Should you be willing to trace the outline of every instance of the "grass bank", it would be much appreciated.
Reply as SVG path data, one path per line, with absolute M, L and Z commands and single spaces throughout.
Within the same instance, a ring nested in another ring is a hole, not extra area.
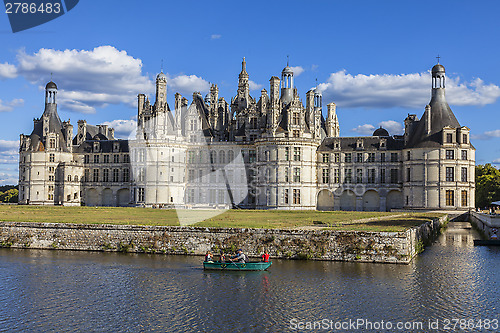
M 326 228 L 336 230 L 378 231 L 403 231 L 408 228 L 422 224 L 434 217 L 440 216 L 440 214 L 422 213 L 414 213 L 410 214 L 378 212 L 351 212 L 339 211 L 329 212 L 307 211 L 238 210 L 230 210 L 201 222 L 194 224 L 194 226 L 211 227 L 268 228 Z M 23 222 L 80 223 L 91 224 L 151 225 L 178 226 L 179 224 L 175 210 L 169 210 L 145 208 L 105 207 L 68 207 L 0 205 L 0 221 Z

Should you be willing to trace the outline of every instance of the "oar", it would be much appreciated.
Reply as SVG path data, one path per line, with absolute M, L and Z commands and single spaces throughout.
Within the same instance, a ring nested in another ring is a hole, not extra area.
M 232 263 L 240 270 L 242 269 L 237 265 L 235 265 L 237 264 L 233 262 L 235 261 L 231 261 L 231 263 Z

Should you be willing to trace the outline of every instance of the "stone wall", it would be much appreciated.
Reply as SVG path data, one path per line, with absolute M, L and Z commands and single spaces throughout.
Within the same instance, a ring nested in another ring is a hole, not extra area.
M 204 255 L 207 250 L 212 250 L 216 255 L 222 250 L 229 253 L 241 247 L 251 257 L 259 257 L 265 248 L 272 258 L 282 258 L 394 263 L 409 263 L 414 256 L 423 250 L 423 245 L 436 235 L 444 220 L 443 218 L 403 232 L 365 232 L 351 231 L 264 229 L 218 228 L 151 226 L 95 225 L 19 222 L 0 222 L 0 246 L 15 248 L 135 252 L 171 254 Z
M 493 215 L 471 211 L 470 215 L 470 222 L 475 225 L 478 230 L 482 232 L 483 236 L 487 239 L 492 239 L 492 235 L 496 236 L 496 239 L 498 239 L 500 227 L 500 215 Z

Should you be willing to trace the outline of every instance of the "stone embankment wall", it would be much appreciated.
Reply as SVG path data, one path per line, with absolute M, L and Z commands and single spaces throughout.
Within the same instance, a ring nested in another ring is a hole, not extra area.
M 409 263 L 414 256 L 423 250 L 423 245 L 431 240 L 438 232 L 445 219 L 441 218 L 404 232 L 373 232 L 313 230 L 218 228 L 149 226 L 98 225 L 16 222 L 0 222 L 0 246 L 14 248 L 136 252 L 152 253 L 202 255 L 209 249 L 217 255 L 221 250 L 229 253 L 241 247 L 250 257 L 259 257 L 265 248 L 273 258 L 282 258 L 394 263 Z
M 472 211 L 470 214 L 470 222 L 477 227 L 478 230 L 482 231 L 483 235 L 486 239 L 492 239 L 492 235 L 496 235 L 497 239 L 499 238 L 500 234 L 500 215 L 493 215 L 482 213 Z

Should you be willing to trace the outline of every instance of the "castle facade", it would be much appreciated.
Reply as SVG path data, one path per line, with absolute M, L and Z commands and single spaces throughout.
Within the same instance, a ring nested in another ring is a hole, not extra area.
M 40 119 L 35 119 L 32 134 L 20 136 L 19 184 L 19 203 L 37 205 L 139 206 L 197 208 L 230 208 L 348 210 L 383 211 L 394 209 L 468 209 L 474 207 L 474 182 L 475 148 L 470 144 L 470 129 L 460 125 L 446 101 L 445 94 L 445 69 L 439 63 L 432 68 L 431 99 L 420 120 L 415 114 L 406 117 L 404 135 L 391 135 L 383 128 L 377 129 L 372 136 L 341 137 L 335 102 L 327 105 L 326 120 L 323 115 L 322 94 L 317 88 L 307 91 L 305 106 L 294 86 L 294 72 L 287 64 L 280 77 L 271 76 L 269 90 L 263 89 L 258 99 L 250 96 L 249 75 L 243 58 L 236 96 L 229 101 L 218 95 L 218 86 L 212 83 L 209 93 L 203 98 L 200 93 L 194 93 L 191 102 L 176 92 L 173 113 L 167 102 L 167 77 L 161 72 L 156 79 L 156 97 L 153 104 L 144 94 L 138 95 L 137 130 L 132 140 L 114 139 L 114 130 L 105 125 L 93 126 L 80 119 L 75 136 L 70 122 L 62 122 L 57 113 L 57 86 L 53 81 L 47 84 L 45 94 L 45 109 Z

